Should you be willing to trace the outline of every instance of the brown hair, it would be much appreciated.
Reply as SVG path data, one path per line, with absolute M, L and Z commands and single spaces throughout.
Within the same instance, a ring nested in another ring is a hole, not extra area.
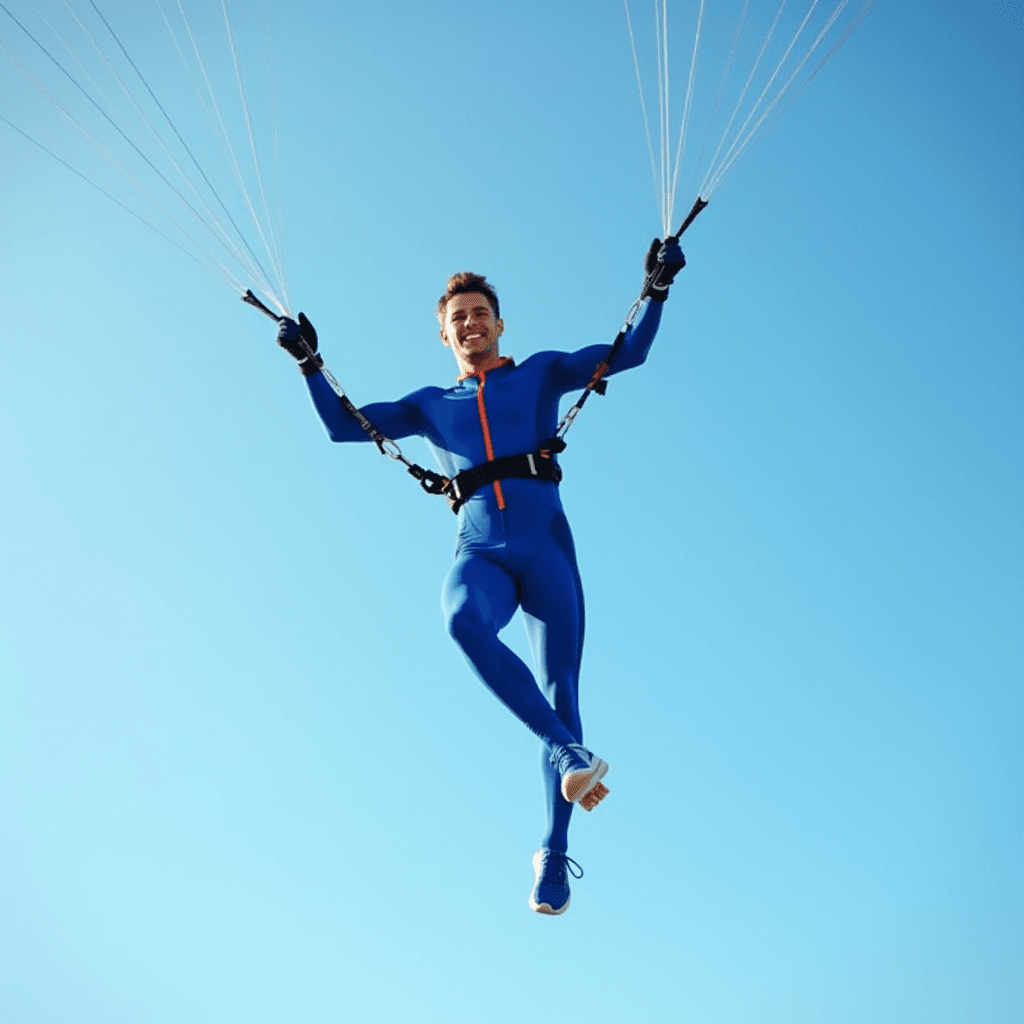
M 463 271 L 452 275 L 448 281 L 446 291 L 439 299 L 437 309 L 438 319 L 443 325 L 445 321 L 446 309 L 449 300 L 456 295 L 470 293 L 481 293 L 486 297 L 491 307 L 495 319 L 500 319 L 499 304 L 497 295 L 493 287 L 489 284 L 484 276 L 467 271 Z

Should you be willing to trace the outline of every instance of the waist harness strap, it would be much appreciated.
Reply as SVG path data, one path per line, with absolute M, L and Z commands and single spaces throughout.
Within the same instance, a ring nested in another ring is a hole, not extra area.
M 481 487 L 499 480 L 509 478 L 530 478 L 559 484 L 564 474 L 553 456 L 565 448 L 565 443 L 557 438 L 552 438 L 536 451 L 514 455 L 492 460 L 462 472 L 449 481 L 444 489 L 453 511 L 457 513 L 463 504 Z

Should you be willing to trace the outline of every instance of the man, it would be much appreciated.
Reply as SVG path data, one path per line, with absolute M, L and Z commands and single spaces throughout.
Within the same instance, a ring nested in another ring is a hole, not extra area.
M 503 326 L 496 292 L 483 276 L 466 272 L 452 276 L 437 308 L 442 342 L 453 351 L 460 373 L 454 388 L 421 388 L 396 402 L 372 404 L 359 410 L 383 435 L 395 439 L 419 434 L 429 443 L 446 477 L 456 482 L 448 492 L 458 506 L 458 536 L 455 562 L 443 586 L 442 602 L 450 633 L 479 677 L 504 704 L 542 740 L 548 820 L 544 841 L 533 859 L 536 878 L 529 904 L 536 911 L 557 916 L 570 905 L 569 871 L 581 878 L 580 866 L 567 855 L 569 822 L 574 803 L 591 811 L 608 792 L 602 781 L 609 766 L 584 746 L 577 694 L 584 629 L 583 595 L 569 526 L 561 506 L 557 483 L 561 475 L 550 442 L 557 428 L 559 399 L 586 386 L 609 349 L 599 344 L 571 353 L 548 351 L 533 354 L 520 365 L 499 353 Z M 316 331 L 301 312 L 298 321 L 282 319 L 277 342 L 298 360 L 316 408 L 332 441 L 366 441 L 370 437 L 339 399 L 320 370 Z M 646 258 L 645 308 L 624 338 L 608 372 L 613 374 L 643 364 L 657 330 L 670 283 L 686 262 L 676 242 L 655 240 Z M 536 667 L 536 676 L 497 636 L 521 607 Z M 466 494 L 466 472 L 481 467 L 493 477 Z

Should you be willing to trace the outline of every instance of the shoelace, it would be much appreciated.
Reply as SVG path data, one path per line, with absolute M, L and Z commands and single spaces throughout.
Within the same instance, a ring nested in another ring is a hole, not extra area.
M 561 776 L 574 767 L 580 762 L 585 766 L 590 763 L 591 753 L 579 744 L 572 744 L 558 747 L 549 760 Z
M 566 871 L 577 879 L 583 878 L 583 869 L 578 863 L 566 854 L 555 851 L 547 851 L 541 875 L 543 879 L 559 886 L 566 885 Z

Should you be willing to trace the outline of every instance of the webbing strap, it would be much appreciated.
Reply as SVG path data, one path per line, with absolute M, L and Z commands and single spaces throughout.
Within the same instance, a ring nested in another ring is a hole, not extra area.
M 464 503 L 479 489 L 498 480 L 512 478 L 538 479 L 559 484 L 564 474 L 553 456 L 565 448 L 565 442 L 553 437 L 536 451 L 495 459 L 461 472 L 450 480 L 444 491 L 449 499 L 453 512 L 457 513 Z

